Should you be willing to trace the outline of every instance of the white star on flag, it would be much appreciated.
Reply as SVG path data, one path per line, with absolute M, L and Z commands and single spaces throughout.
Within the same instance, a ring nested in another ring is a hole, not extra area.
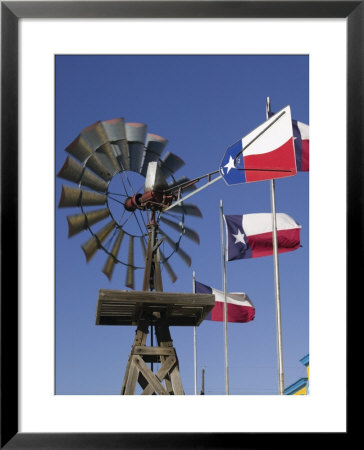
M 235 168 L 234 160 L 231 156 L 230 154 L 229 161 L 224 167 L 227 167 L 227 175 L 231 169 L 234 168 Z
M 240 243 L 244 243 L 242 244 L 246 245 L 244 238 L 245 235 L 242 233 L 241 232 L 239 228 L 238 230 L 238 234 L 234 235 L 233 233 L 233 237 L 234 236 L 236 240 L 235 239 L 235 244 Z

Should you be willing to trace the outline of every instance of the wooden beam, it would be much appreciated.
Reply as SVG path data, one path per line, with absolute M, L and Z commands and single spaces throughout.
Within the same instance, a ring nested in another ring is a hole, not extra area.
M 139 373 L 139 366 L 138 366 L 136 358 L 138 358 L 138 356 L 131 356 L 130 362 L 129 369 L 126 375 L 127 377 L 125 385 L 125 388 L 124 395 L 134 395 Z
M 170 371 L 176 362 L 177 361 L 175 357 L 173 356 L 168 356 L 170 357 L 166 358 L 162 365 L 156 374 L 156 376 L 160 381 L 161 382 L 168 376 Z M 153 393 L 152 386 L 151 387 L 150 385 L 146 387 L 142 393 L 142 395 L 150 395 Z M 167 391 L 171 392 L 168 388 L 168 384 L 167 387 Z
M 155 328 L 158 345 L 163 348 L 171 348 L 175 351 L 173 347 L 173 342 L 170 334 L 168 325 L 166 321 L 162 319 L 156 323 L 156 328 Z M 184 391 L 183 389 L 179 371 L 177 355 L 176 356 L 176 363 L 172 369 L 169 374 L 170 381 L 173 393 L 176 395 L 184 395 Z
M 174 353 L 174 349 L 169 348 L 155 347 L 139 346 L 137 346 L 132 349 L 132 354 L 139 355 L 158 355 L 156 356 L 163 355 L 167 356 L 175 354 Z
M 129 357 L 124 377 L 121 389 L 121 394 L 124 395 L 124 394 L 133 395 L 135 391 L 136 383 L 135 380 L 134 390 L 132 393 L 133 385 L 129 383 L 134 382 L 134 379 L 127 384 L 130 377 L 136 377 L 136 381 L 139 378 L 135 374 L 135 368 L 131 369 L 132 363 L 132 352 Z M 146 341 L 149 325 L 146 320 L 141 320 L 138 325 L 135 335 L 133 344 L 133 348 L 137 347 L 144 346 Z
M 138 368 L 146 380 L 152 387 L 155 392 L 160 395 L 169 395 L 158 379 L 157 379 L 155 375 L 143 360 L 140 356 L 136 355 L 137 356 L 133 356 L 133 357 Z

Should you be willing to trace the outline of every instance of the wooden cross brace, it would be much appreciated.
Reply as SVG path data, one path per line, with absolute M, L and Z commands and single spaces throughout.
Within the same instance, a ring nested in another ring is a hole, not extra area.
M 139 323 L 134 341 L 129 358 L 121 390 L 121 395 L 135 395 L 137 381 L 143 390 L 141 395 L 184 395 L 183 389 L 180 377 L 177 355 L 172 343 L 168 327 L 163 321 L 159 321 L 155 324 L 158 347 L 149 347 L 145 345 L 147 335 L 150 322 L 142 319 Z M 161 365 L 158 371 L 154 374 L 152 370 L 148 367 L 147 362 L 159 362 Z

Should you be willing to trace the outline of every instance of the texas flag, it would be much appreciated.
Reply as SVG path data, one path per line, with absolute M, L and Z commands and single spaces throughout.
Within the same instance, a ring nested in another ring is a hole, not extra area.
M 228 185 L 259 181 L 286 177 L 296 175 L 297 171 L 294 144 L 290 106 L 289 105 L 274 115 L 247 135 L 228 148 L 220 165 L 220 171 L 225 181 Z
M 272 213 L 255 213 L 257 214 L 233 215 L 224 215 L 226 227 L 226 260 L 228 261 L 272 255 L 273 253 Z M 283 213 L 277 213 L 276 218 L 277 230 L 278 254 L 295 250 L 300 247 L 300 232 L 301 226 L 292 218 L 288 215 Z
M 293 131 L 294 141 L 296 160 L 297 171 L 309 171 L 309 125 L 292 119 L 292 127 Z M 274 113 L 268 112 L 269 117 L 273 117 Z
M 230 322 L 245 323 L 253 320 L 255 316 L 255 309 L 248 296 L 244 293 L 227 293 L 227 321 Z M 224 321 L 224 293 L 201 283 L 195 281 L 195 287 L 196 293 L 211 294 L 215 294 L 215 305 L 208 315 L 204 318 L 207 320 L 218 321 Z

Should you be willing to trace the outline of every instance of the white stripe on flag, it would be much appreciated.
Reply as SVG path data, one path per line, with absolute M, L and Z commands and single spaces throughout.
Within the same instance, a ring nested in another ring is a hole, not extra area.
M 255 214 L 244 214 L 242 218 L 242 226 L 247 236 L 255 235 L 270 232 L 272 232 L 272 213 L 257 213 Z M 288 215 L 284 213 L 276 213 L 277 225 L 277 230 L 284 230 L 297 228 L 301 228 L 301 226 L 295 222 L 293 218 Z
M 243 152 L 244 157 L 250 155 L 254 155 L 268 153 L 280 147 L 290 139 L 293 135 L 291 114 L 290 107 L 288 106 L 277 113 L 246 136 L 242 138 Z M 244 148 L 256 137 L 263 131 L 265 132 L 244 151 Z M 276 120 L 279 115 L 284 112 L 284 114 L 271 126 L 265 131 L 264 131 L 270 124 Z
M 242 293 L 227 293 L 227 302 L 233 304 L 241 306 L 245 306 L 254 307 L 253 303 L 251 301 L 247 295 L 247 294 L 240 292 Z M 224 292 L 220 291 L 216 289 L 212 288 L 212 291 L 215 296 L 215 301 L 222 302 L 224 302 Z

